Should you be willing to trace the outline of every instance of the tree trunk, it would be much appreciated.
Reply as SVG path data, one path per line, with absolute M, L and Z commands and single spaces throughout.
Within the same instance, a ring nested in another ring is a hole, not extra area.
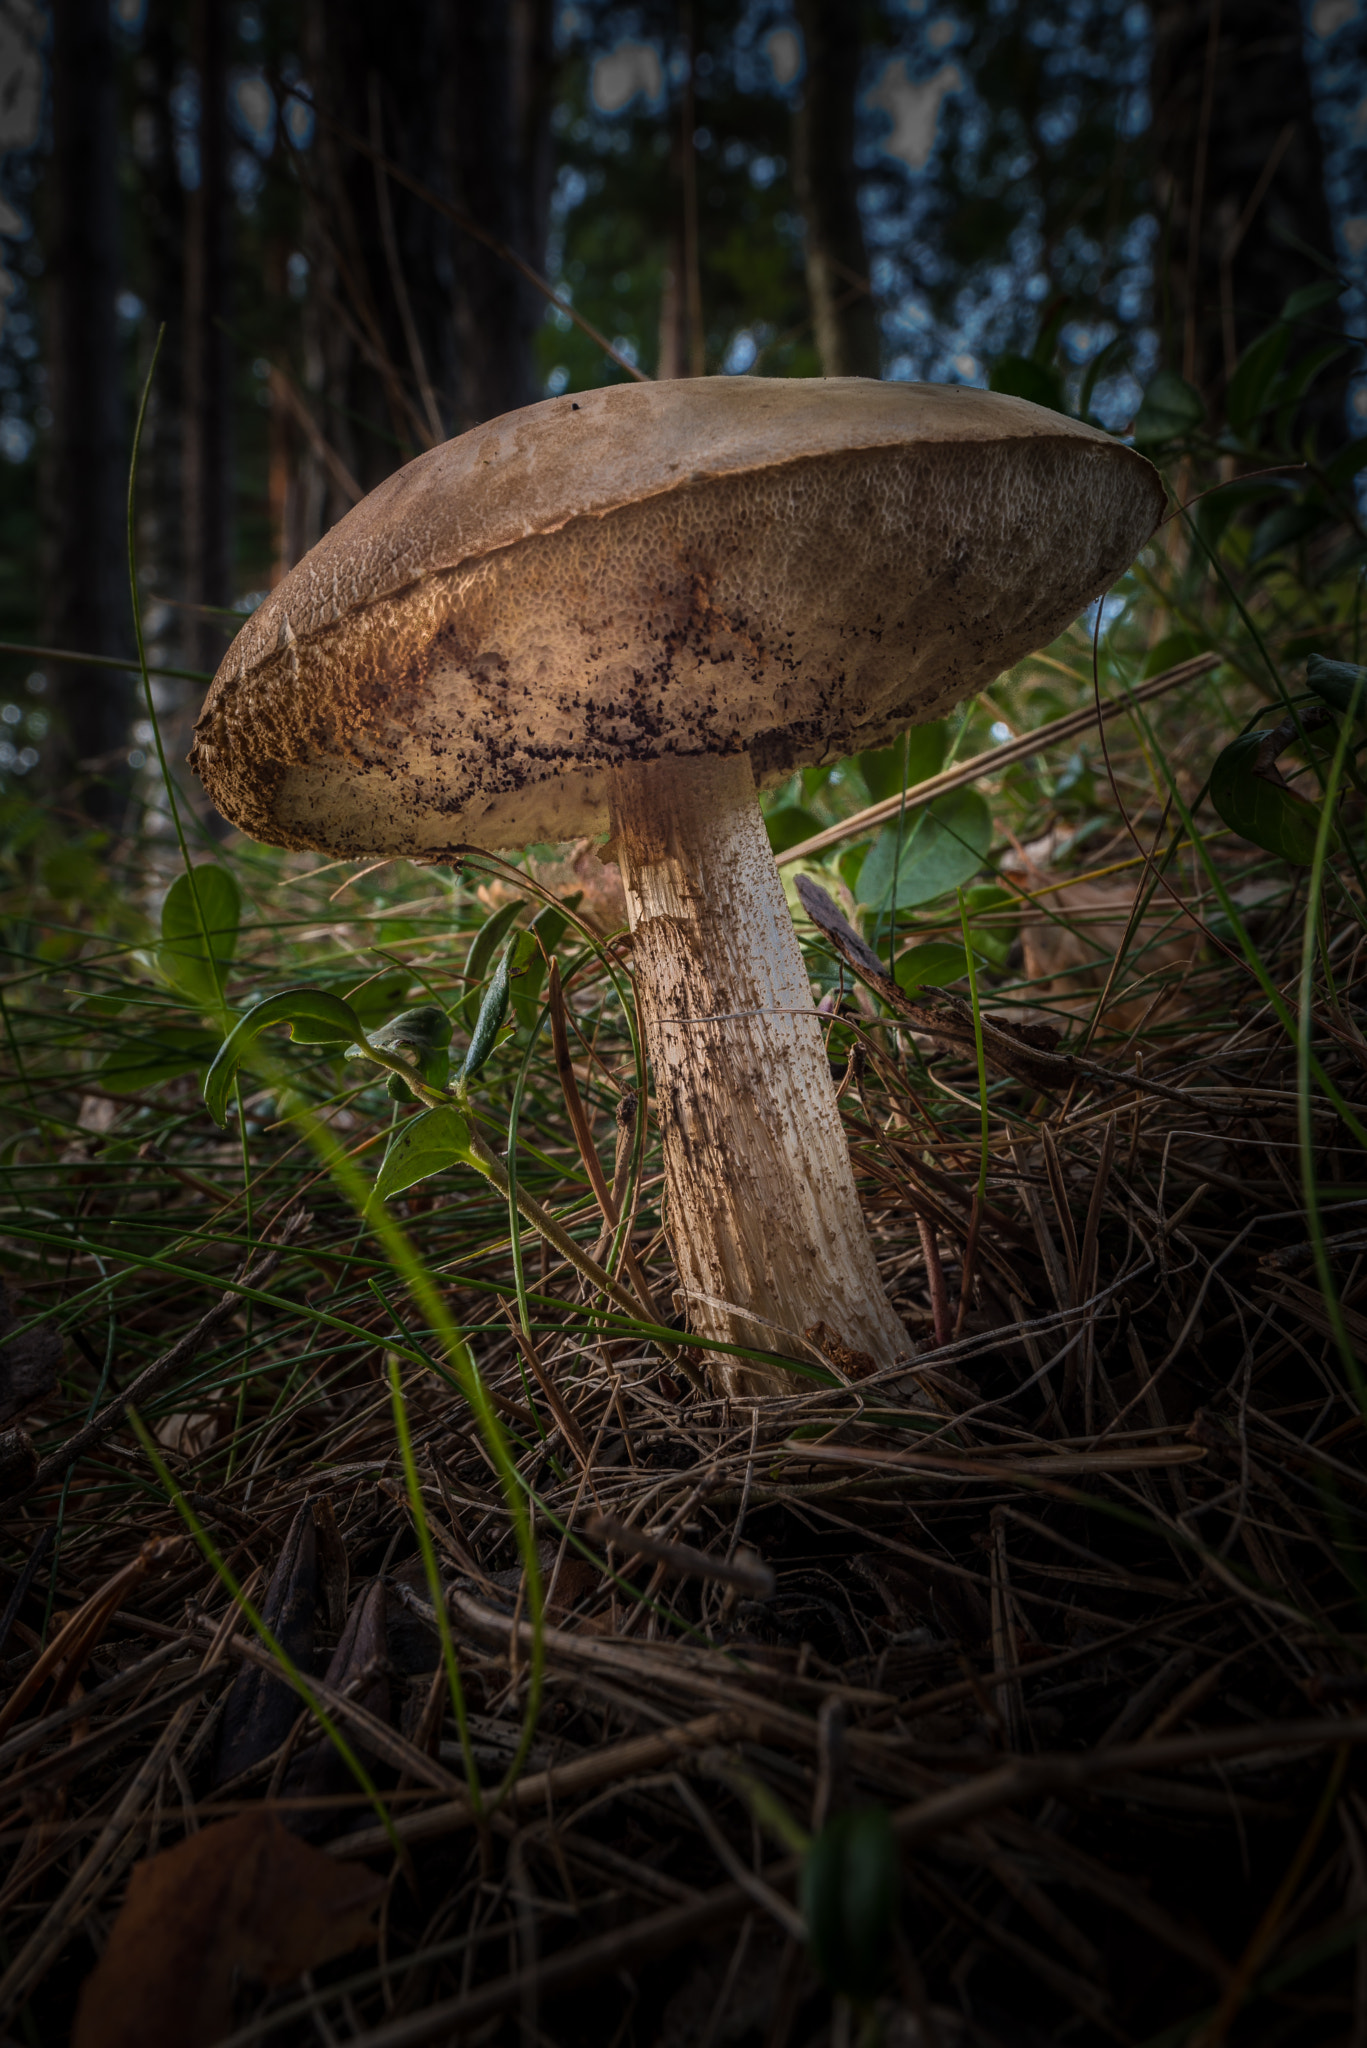
M 1215 421 L 1220 418 L 1225 386 L 1243 350 L 1276 319 L 1289 295 L 1324 278 L 1326 272 L 1280 236 L 1286 233 L 1333 261 L 1334 248 L 1298 0 L 1155 0 L 1153 22 L 1151 149 L 1156 202 L 1166 246 L 1166 262 L 1160 257 L 1156 310 L 1168 362 L 1201 391 Z M 1344 439 L 1343 378 L 1331 376 L 1312 393 L 1303 417 L 1316 425 L 1322 449 Z M 1332 307 L 1315 315 L 1317 328 L 1340 326 Z
M 550 0 L 506 0 L 503 6 L 489 6 L 486 0 L 455 0 L 450 7 L 452 42 L 451 99 L 455 195 L 480 224 L 538 269 L 543 268 L 552 169 L 549 122 L 553 76 Z M 533 401 L 541 393 L 533 356 L 534 338 L 545 312 L 545 301 L 510 265 L 467 237 L 456 238 L 453 300 L 458 359 L 457 424 L 461 429 Z
M 305 243 L 312 273 L 305 327 L 303 395 L 320 432 L 365 492 L 422 448 L 540 395 L 532 346 L 545 301 L 505 262 L 458 230 L 420 197 L 377 175 L 374 164 L 323 123 L 303 173 L 310 204 Z M 304 13 L 304 58 L 326 114 L 373 142 L 438 195 L 457 202 L 537 268 L 543 265 L 552 168 L 550 124 L 553 57 L 549 0 L 514 0 L 495 8 L 474 0 L 392 0 L 385 10 L 335 7 L 309 0 Z M 304 537 L 310 544 L 349 507 L 350 498 L 316 447 L 303 462 Z
M 634 939 L 634 959 L 663 1141 L 669 1233 L 690 1328 L 709 1337 L 800 1358 L 827 1358 L 854 1375 L 907 1357 L 911 1345 L 883 1291 L 854 1185 L 852 1167 L 810 984 L 757 802 L 749 756 L 739 753 L 623 765 L 611 779 L 613 855 L 622 870 Z M 799 1383 L 782 1372 L 716 1354 L 713 1376 L 728 1394 L 794 1392 Z
M 689 326 L 686 281 L 687 260 L 681 219 L 669 234 L 668 259 L 664 275 L 659 320 L 656 377 L 659 381 L 687 376 L 690 371 Z
M 881 339 L 876 307 L 868 287 L 869 267 L 860 214 L 854 156 L 855 106 L 860 57 L 857 9 L 847 0 L 798 0 L 797 10 L 805 41 L 806 67 L 801 103 L 793 118 L 793 180 L 805 226 L 805 264 L 817 344 L 826 376 L 858 375 L 878 378 L 881 374 Z
M 57 645 L 105 655 L 127 650 L 131 636 L 125 545 L 125 491 L 127 456 L 122 419 L 121 366 L 115 303 L 119 286 L 115 75 L 108 0 L 66 0 L 53 11 L 52 70 L 53 146 L 49 184 L 47 361 L 52 419 L 44 488 L 50 541 L 44 636 Z M 55 781 L 86 774 L 79 801 L 91 817 L 109 825 L 120 821 L 128 784 L 127 750 L 133 698 L 131 677 L 63 663 L 52 667 L 55 728 L 49 760 Z
M 131 127 L 140 221 L 130 282 L 145 308 L 136 367 L 139 388 L 146 375 L 155 337 L 164 329 L 139 452 L 137 542 L 149 661 L 159 666 L 181 666 L 186 637 L 184 612 L 146 601 L 185 595 L 185 576 L 182 448 L 186 227 L 186 196 L 178 172 L 169 105 L 182 57 L 175 24 L 162 9 L 151 12 L 134 75 L 137 91 Z M 175 685 L 164 685 L 174 702 Z
M 231 202 L 228 182 L 227 77 L 227 0 L 195 0 L 191 29 L 192 60 L 199 75 L 199 185 L 190 193 L 186 209 L 183 420 L 184 596 L 190 605 L 227 607 L 233 598 L 232 356 L 229 329 L 231 286 Z M 226 644 L 223 628 L 208 618 L 188 612 L 185 638 L 187 665 L 215 669 Z

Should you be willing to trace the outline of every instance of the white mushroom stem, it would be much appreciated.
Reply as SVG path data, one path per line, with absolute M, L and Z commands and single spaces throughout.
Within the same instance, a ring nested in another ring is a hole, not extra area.
M 885 1297 L 859 1205 L 820 1021 L 758 804 L 749 757 L 737 755 L 670 758 L 618 768 L 611 783 L 612 853 L 623 874 L 634 939 L 634 958 L 663 1140 L 669 1231 L 690 1326 L 701 1335 L 803 1358 L 863 1353 L 881 1368 L 910 1352 L 905 1330 Z M 716 1355 L 714 1377 L 728 1393 L 795 1392 L 795 1379 Z

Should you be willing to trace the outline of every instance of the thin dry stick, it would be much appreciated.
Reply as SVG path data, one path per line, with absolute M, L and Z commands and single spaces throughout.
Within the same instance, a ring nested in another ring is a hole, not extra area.
M 282 368 L 273 364 L 270 369 L 269 390 L 272 398 L 286 409 L 299 425 L 316 457 L 321 461 L 341 495 L 355 506 L 366 494 L 344 461 L 327 439 L 294 382 Z
M 1194 171 L 1190 203 L 1183 360 L 1183 374 L 1188 385 L 1195 382 L 1198 323 L 1198 285 L 1201 250 L 1201 236 L 1208 149 L 1214 99 L 1216 65 L 1220 27 L 1221 0 L 1211 0 Z
M 0 1710 L 0 1735 L 12 1726 L 30 1699 L 55 1675 L 56 1685 L 52 1706 L 59 1707 L 125 1597 L 152 1569 L 184 1550 L 182 1538 L 156 1538 L 143 1547 L 136 1558 L 119 1570 L 77 1610 L 31 1667 Z
M 621 1214 L 604 1179 L 574 1071 L 569 1048 L 565 1008 L 558 963 L 552 959 L 548 981 L 548 1000 L 552 1029 L 553 1054 L 569 1118 L 584 1167 L 609 1229 L 616 1230 Z M 667 1326 L 667 1320 L 656 1302 L 628 1237 L 624 1242 L 622 1262 L 648 1320 L 658 1327 Z M 691 1363 L 680 1359 L 681 1365 L 700 1392 L 706 1384 Z
M 242 1272 L 234 1284 L 208 1312 L 167 1351 L 149 1365 L 87 1425 L 41 1463 L 33 1481 L 4 1504 L 7 1514 L 31 1495 L 65 1473 L 122 1422 L 129 1407 L 142 1404 L 172 1378 L 240 1307 L 242 1292 L 259 1289 L 273 1275 L 286 1251 L 309 1223 L 308 1212 L 298 1206 L 287 1213 L 279 1229 L 277 1241 L 262 1258 Z
M 733 1586 L 754 1599 L 771 1599 L 776 1588 L 773 1571 L 761 1562 L 713 1556 L 687 1545 L 665 1542 L 624 1525 L 611 1515 L 599 1514 L 591 1518 L 586 1531 L 592 1539 L 617 1545 L 624 1553 L 623 1577 L 628 1574 L 637 1558 L 645 1558 L 676 1574 L 713 1580 Z
M 482 227 L 469 213 L 444 198 L 341 122 L 306 100 L 309 110 L 324 126 L 380 168 L 390 179 L 414 193 L 423 202 L 519 272 L 540 293 L 604 351 L 605 355 L 637 381 L 648 382 L 654 380 L 614 347 L 612 343 L 543 277 L 508 245 Z M 282 98 L 305 97 L 293 88 L 277 80 L 277 90 Z
M 1269 1740 L 1262 1727 L 1225 1730 L 1141 1748 L 1014 1760 L 965 1784 L 923 1798 L 893 1813 L 893 1830 L 904 1847 L 936 1838 L 999 1808 L 1055 1790 L 1079 1789 L 1133 1772 L 1254 1753 Z M 748 1892 L 733 1881 L 694 1901 L 653 1914 L 546 1960 L 539 1974 L 541 1997 L 673 1950 L 747 1908 Z M 524 1984 L 519 1973 L 430 2006 L 422 2013 L 398 2018 L 356 2038 L 356 2048 L 421 2048 L 517 2006 Z M 1285 1723 L 1278 1731 L 1278 1746 L 1312 1748 L 1367 1740 L 1367 1720 Z M 780 1894 L 794 1885 L 801 1863 L 791 1856 L 756 1873 L 768 1891 Z M 224 2048 L 244 2048 L 258 2033 L 247 2029 L 224 2044 Z
M 398 248 L 387 176 L 378 163 L 373 166 L 378 215 L 389 278 L 433 446 L 439 444 L 445 437 L 420 338 L 416 325 Z M 369 104 L 373 146 L 378 151 L 381 147 L 382 133 L 378 78 L 372 73 L 369 83 Z
M 544 1811 L 548 1804 L 617 1784 L 673 1764 L 682 1755 L 736 1739 L 743 1730 L 744 1716 L 733 1711 L 716 1712 L 611 1746 L 565 1764 L 522 1777 L 509 1790 L 499 1810 L 511 1813 Z M 428 1811 L 394 1818 L 395 1833 L 407 1844 L 440 1839 L 474 1823 L 477 1817 L 469 1800 L 463 1797 Z M 379 1826 L 353 1831 L 329 1846 L 329 1853 L 350 1858 L 385 1852 L 391 1838 Z M 517 1624 L 525 1647 L 530 1643 L 529 1624 Z M 506 1640 L 506 1617 L 501 1630 Z
M 1221 656 L 1210 652 L 1183 662 L 1131 691 L 1122 699 L 1097 702 L 944 771 L 908 789 L 905 793 L 876 803 L 776 855 L 778 866 L 804 861 L 852 837 L 861 836 L 898 815 L 904 805 L 919 805 L 976 781 L 1074 737 L 1140 703 L 1147 702 L 1220 666 Z
M 581 1469 L 587 1472 L 590 1464 L 589 1446 L 575 1417 L 564 1401 L 552 1376 L 543 1363 L 536 1345 L 523 1331 L 512 1304 L 500 1297 L 500 1305 L 509 1323 L 512 1336 L 550 1407 L 553 1418 Z
M 0 2025 L 8 2025 L 70 1939 L 72 1932 L 141 1846 L 134 1825 L 200 1704 L 197 1696 L 181 1703 L 153 1745 L 88 1854 L 0 1980 Z
M 936 1347 L 942 1350 L 953 1342 L 952 1320 L 947 1286 L 933 1224 L 918 1208 L 916 1212 L 917 1229 L 925 1262 Z
M 1079 1304 L 1094 1292 L 1099 1252 L 1099 1232 L 1116 1146 L 1118 1120 L 1114 1112 L 1106 1124 L 1079 1255 L 1075 1302 Z M 1095 1315 L 1094 1311 L 1087 1314 L 1083 1347 L 1084 1426 L 1089 1436 L 1094 1429 Z
M 1252 1981 L 1273 1948 L 1279 1927 L 1310 1862 L 1332 1812 L 1351 1753 L 1346 1742 L 1338 1749 L 1323 1795 L 1281 1881 L 1236 1968 L 1207 2027 L 1195 2037 L 1192 2048 L 1220 2048 L 1248 1994 Z

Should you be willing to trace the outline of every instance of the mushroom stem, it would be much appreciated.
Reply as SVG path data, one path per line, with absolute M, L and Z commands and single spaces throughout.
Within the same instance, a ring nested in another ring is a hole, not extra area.
M 766 1350 L 889 1366 L 910 1352 L 905 1330 L 884 1295 L 859 1204 L 822 1032 L 793 924 L 760 812 L 749 757 L 738 753 L 623 764 L 611 777 L 612 849 L 623 875 L 634 939 L 637 984 L 652 1061 L 663 1142 L 670 1236 L 691 1327 L 701 1335 Z M 794 1392 L 790 1375 L 714 1356 L 713 1379 L 731 1394 Z

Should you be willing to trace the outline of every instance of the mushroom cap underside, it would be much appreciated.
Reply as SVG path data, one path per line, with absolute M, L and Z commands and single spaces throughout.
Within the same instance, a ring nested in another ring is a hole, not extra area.
M 978 392 L 844 380 L 705 379 L 584 394 L 590 435 L 565 424 L 566 399 L 526 409 L 421 457 L 355 508 L 274 591 L 225 656 L 199 723 L 192 760 L 219 810 L 256 839 L 344 855 L 439 854 L 464 842 L 510 848 L 589 834 L 605 824 L 610 771 L 627 760 L 748 750 L 759 783 L 885 741 L 960 700 L 1057 633 L 1131 561 L 1162 514 L 1163 488 L 1150 464 L 1096 431 L 1021 401 Z

